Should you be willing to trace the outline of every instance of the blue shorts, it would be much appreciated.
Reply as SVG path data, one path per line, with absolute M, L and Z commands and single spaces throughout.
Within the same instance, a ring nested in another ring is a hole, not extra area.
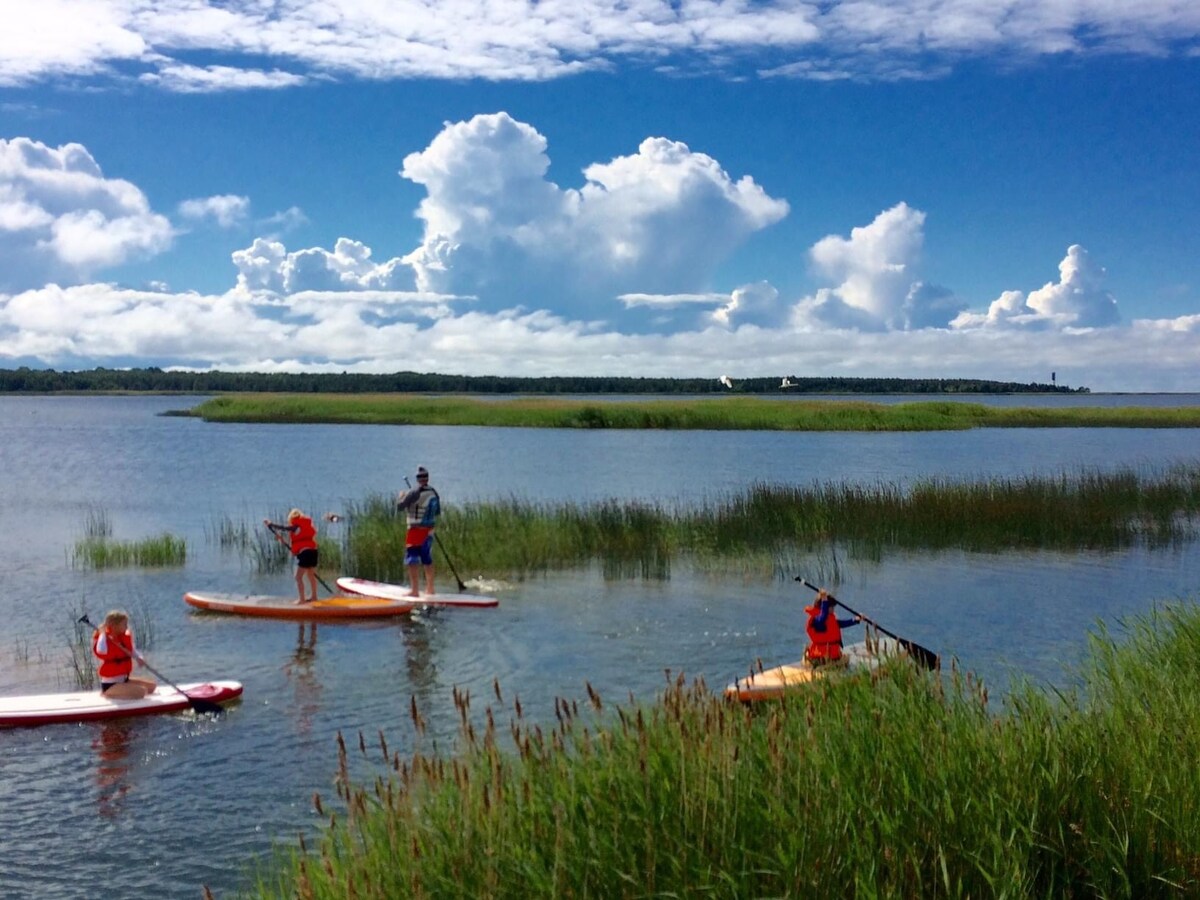
M 433 564 L 432 550 L 433 538 L 433 534 L 429 534 L 421 544 L 406 547 L 405 558 L 406 565 L 414 565 L 421 564 L 429 566 Z

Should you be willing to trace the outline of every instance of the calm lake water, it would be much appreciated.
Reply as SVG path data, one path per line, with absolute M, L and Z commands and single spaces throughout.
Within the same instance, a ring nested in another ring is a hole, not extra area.
M 223 516 L 252 524 L 297 505 L 315 514 L 403 486 L 403 476 L 425 464 L 447 504 L 511 497 L 535 500 L 650 499 L 687 505 L 755 482 L 907 482 L 920 477 L 974 478 L 1136 467 L 1150 470 L 1200 458 L 1199 433 L 1191 430 L 1023 429 L 927 434 L 803 434 L 724 432 L 595 432 L 433 427 L 214 425 L 156 414 L 199 402 L 179 397 L 15 397 L 0 397 L 0 618 L 0 695 L 73 689 L 65 666 L 72 622 L 82 607 L 96 619 L 113 606 L 148 610 L 153 624 L 152 665 L 177 682 L 232 677 L 245 683 L 244 701 L 215 721 L 163 715 L 115 723 L 0 731 L 0 897 L 92 898 L 100 895 L 195 898 L 205 883 L 219 896 L 246 884 L 246 869 L 272 847 L 318 825 L 311 794 L 332 797 L 338 730 L 355 744 L 360 728 L 372 744 L 382 728 L 393 750 L 413 749 L 409 699 L 415 696 L 440 747 L 449 747 L 457 729 L 453 687 L 470 690 L 481 713 L 496 679 L 535 719 L 553 720 L 554 697 L 581 698 L 588 680 L 610 701 L 653 700 L 668 668 L 722 686 L 759 658 L 768 664 L 795 660 L 802 651 L 800 606 L 812 595 L 793 583 L 701 576 L 677 565 L 669 582 L 606 581 L 594 571 L 568 572 L 504 587 L 496 610 L 463 610 L 380 624 L 322 625 L 310 650 L 294 625 L 197 613 L 181 601 L 186 589 L 291 594 L 292 575 L 255 576 L 236 555 L 222 553 L 207 537 Z M 1061 685 L 1098 622 L 1115 623 L 1165 600 L 1194 596 L 1200 584 L 1200 549 L 1192 543 L 1169 550 L 1103 553 L 901 554 L 875 561 L 843 559 L 840 598 L 901 634 L 950 657 L 1001 689 L 1018 676 Z M 93 510 L 105 511 L 119 540 L 172 532 L 187 539 L 189 561 L 180 570 L 87 572 L 71 567 L 70 550 Z M 1200 405 L 1198 395 L 1073 395 L 1066 397 L 969 397 L 960 400 L 1009 404 Z

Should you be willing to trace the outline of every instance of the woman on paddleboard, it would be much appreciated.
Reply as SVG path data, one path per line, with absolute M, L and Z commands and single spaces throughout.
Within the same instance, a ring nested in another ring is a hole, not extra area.
M 101 693 L 108 697 L 116 699 L 142 699 L 156 689 L 156 682 L 151 679 L 132 677 L 135 662 L 140 666 L 143 662 L 141 654 L 136 650 L 133 633 L 130 627 L 128 614 L 120 610 L 112 610 L 106 616 L 101 626 L 95 630 L 92 640 L 93 653 L 99 661 L 98 673 Z
M 284 525 L 265 519 L 264 524 L 282 541 L 279 534 L 284 533 L 290 534 L 290 551 L 298 561 L 295 577 L 298 593 L 298 603 L 312 602 L 318 599 L 317 587 L 318 580 L 316 571 L 319 559 L 315 525 L 312 519 L 304 514 L 301 510 L 294 508 L 288 514 L 288 524 Z M 312 600 L 306 600 L 305 583 L 309 586 Z
M 861 622 L 861 617 L 857 615 L 851 618 L 839 620 L 832 611 L 837 601 L 830 597 L 825 590 L 820 590 L 813 604 L 804 610 L 808 617 L 806 628 L 810 643 L 805 652 L 805 658 L 813 667 L 840 661 L 843 657 L 841 628 L 853 626 Z
M 421 465 L 416 472 L 417 486 L 398 497 L 396 509 L 406 511 L 407 521 L 405 561 L 408 569 L 411 587 L 410 596 L 419 597 L 419 570 L 424 567 L 426 595 L 435 595 L 434 584 L 435 567 L 433 562 L 432 549 L 436 520 L 440 512 L 440 498 L 437 492 L 429 483 L 429 472 Z

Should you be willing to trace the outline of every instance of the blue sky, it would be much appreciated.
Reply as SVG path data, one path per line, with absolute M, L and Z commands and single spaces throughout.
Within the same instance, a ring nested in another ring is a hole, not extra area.
M 0 365 L 66 368 L 144 365 L 201 369 L 558 375 L 973 377 L 1086 385 L 1096 390 L 1198 390 L 1200 360 L 1200 6 L 1175 0 L 1148 0 L 1127 11 L 1107 2 L 749 2 L 468 2 L 193 0 L 0 0 L 0 325 Z

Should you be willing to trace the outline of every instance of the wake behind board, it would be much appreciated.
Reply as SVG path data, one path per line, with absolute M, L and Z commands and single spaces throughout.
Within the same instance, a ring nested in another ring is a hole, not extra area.
M 778 699 L 787 693 L 828 677 L 835 677 L 844 674 L 875 669 L 886 659 L 904 654 L 896 642 L 885 637 L 846 646 L 843 651 L 843 662 L 814 667 L 804 660 L 756 672 L 729 685 L 725 691 L 725 696 L 745 703 Z
M 301 604 L 293 597 L 191 591 L 184 595 L 185 601 L 192 606 L 204 610 L 249 616 L 305 621 L 324 621 L 342 619 L 376 618 L 407 614 L 416 607 L 411 598 L 403 601 L 383 598 L 355 596 L 335 596 Z
M 216 681 L 204 683 L 181 684 L 182 693 L 169 686 L 160 686 L 152 693 L 141 699 L 110 699 L 97 690 L 0 698 L 0 728 L 102 720 L 186 710 L 194 699 L 214 703 L 223 703 L 239 697 L 243 691 L 242 683 L 234 681 Z
M 498 607 L 499 599 L 490 596 L 466 594 L 423 594 L 417 598 L 410 597 L 408 586 L 380 582 L 351 577 L 342 577 L 337 579 L 336 584 L 340 589 L 356 595 L 414 602 L 420 605 L 440 607 Z

